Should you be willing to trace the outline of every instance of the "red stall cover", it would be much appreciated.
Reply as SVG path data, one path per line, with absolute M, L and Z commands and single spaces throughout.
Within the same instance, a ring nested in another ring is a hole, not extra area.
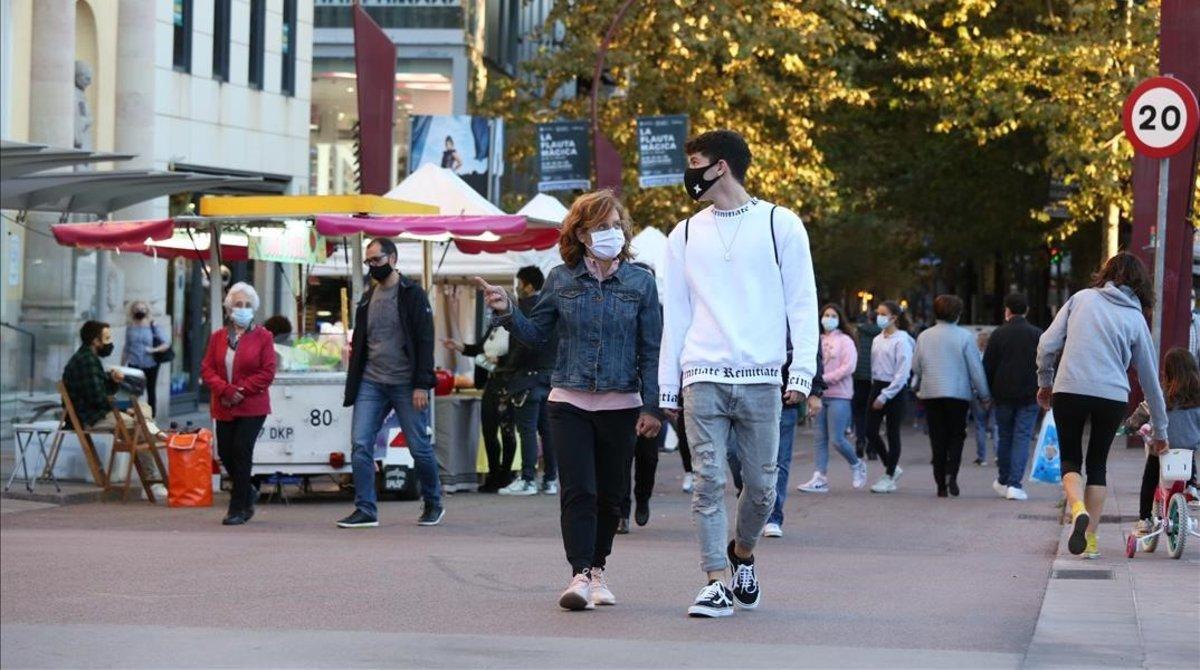
M 516 252 L 535 250 L 539 251 L 548 249 L 557 245 L 560 237 L 560 230 L 555 228 L 527 228 L 523 233 L 506 237 L 498 241 L 484 241 L 460 239 L 455 241 L 457 248 L 467 254 Z
M 57 224 L 51 226 L 53 236 L 60 245 L 81 248 L 130 251 L 134 250 L 141 251 L 146 239 L 163 240 L 170 238 L 174 230 L 174 222 L 169 219 L 119 222 L 101 222 Z

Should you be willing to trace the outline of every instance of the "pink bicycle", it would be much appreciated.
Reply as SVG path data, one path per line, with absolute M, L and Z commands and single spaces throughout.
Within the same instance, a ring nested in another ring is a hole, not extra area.
M 1182 557 L 1188 535 L 1200 537 L 1196 524 L 1189 512 L 1186 488 L 1193 466 L 1193 451 L 1183 449 L 1172 449 L 1160 455 L 1160 482 L 1155 492 L 1151 522 L 1151 531 L 1140 536 L 1129 533 L 1126 543 L 1126 557 L 1133 558 L 1140 547 L 1143 552 L 1151 553 L 1156 550 L 1160 536 L 1166 536 L 1168 554 L 1173 560 Z

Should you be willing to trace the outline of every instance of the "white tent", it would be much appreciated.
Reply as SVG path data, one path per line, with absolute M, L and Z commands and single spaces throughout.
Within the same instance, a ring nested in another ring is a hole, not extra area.
M 420 167 L 384 195 L 384 197 L 437 206 L 443 215 L 501 215 L 506 214 L 480 194 L 451 170 L 427 163 Z
M 525 204 L 517 213 L 537 223 L 552 224 L 557 227 L 561 225 L 569 211 L 558 199 L 542 193 L 538 193 Z
M 631 245 L 635 260 L 646 263 L 655 269 L 660 299 L 665 288 L 665 263 L 668 251 L 668 238 L 656 228 L 646 227 L 634 237 Z

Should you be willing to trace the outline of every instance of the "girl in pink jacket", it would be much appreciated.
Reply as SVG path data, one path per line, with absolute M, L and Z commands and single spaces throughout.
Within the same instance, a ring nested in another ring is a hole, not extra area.
M 850 465 L 853 488 L 862 488 L 867 482 L 867 464 L 856 456 L 855 449 L 845 435 L 852 418 L 851 401 L 853 397 L 853 374 L 858 361 L 854 335 L 840 308 L 832 303 L 822 308 L 820 345 L 824 366 L 823 380 L 827 387 L 822 398 L 822 408 L 815 418 L 814 460 L 815 471 L 811 479 L 798 487 L 801 492 L 824 493 L 829 491 L 827 475 L 830 440 Z

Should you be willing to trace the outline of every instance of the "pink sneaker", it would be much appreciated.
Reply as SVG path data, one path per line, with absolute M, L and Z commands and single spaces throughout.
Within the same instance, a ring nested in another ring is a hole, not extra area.
M 602 568 L 591 568 L 590 575 L 591 601 L 594 605 L 603 606 L 611 606 L 616 604 L 615 597 L 608 586 L 605 577 L 605 570 Z
M 559 601 L 560 607 L 573 611 L 594 609 L 595 605 L 592 600 L 591 579 L 589 572 L 585 571 L 574 576 L 566 590 L 561 595 Z

